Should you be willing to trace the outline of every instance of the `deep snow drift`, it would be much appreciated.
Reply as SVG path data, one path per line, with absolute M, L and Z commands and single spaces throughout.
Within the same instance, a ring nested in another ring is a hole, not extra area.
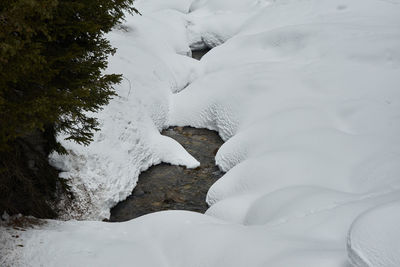
M 191 53 L 187 43 L 185 24 L 181 14 L 170 9 L 153 15 L 127 17 L 126 23 L 120 28 L 113 31 L 109 36 L 113 45 L 118 48 L 116 55 L 111 58 L 108 71 L 112 73 L 123 73 L 123 81 L 116 89 L 118 95 L 97 116 L 101 125 L 101 130 L 95 134 L 94 141 L 87 147 L 83 147 L 71 142 L 63 142 L 64 146 L 72 151 L 70 155 L 62 156 L 55 154 L 51 156 L 51 162 L 57 167 L 65 171 L 60 175 L 70 181 L 73 190 L 79 197 L 75 203 L 75 207 L 64 216 L 68 218 L 91 219 L 97 220 L 109 217 L 109 209 L 129 195 L 135 186 L 140 172 L 155 164 L 163 162 L 195 168 L 200 163 L 188 154 L 179 143 L 172 139 L 161 135 L 159 132 L 166 124 L 172 92 L 180 90 L 197 77 L 199 71 L 195 60 L 186 55 Z
M 398 225 L 400 218 L 400 202 L 396 201 L 374 208 L 366 212 L 357 218 L 350 228 L 348 239 L 348 250 L 350 262 L 355 266 L 395 267 L 396 266 L 400 266 L 400 259 L 399 255 L 400 251 L 400 233 Z
M 110 207 L 127 196 L 135 185 L 139 172 L 160 161 L 195 167 L 199 163 L 174 141 L 159 134 L 159 130 L 170 125 L 187 125 L 217 130 L 226 142 L 216 154 L 217 165 L 227 173 L 209 189 L 207 201 L 211 206 L 205 215 L 180 211 L 151 214 L 125 223 L 111 224 L 99 222 L 51 222 L 39 229 L 28 231 L 22 235 L 25 247 L 15 252 L 22 265 L 47 266 L 62 264 L 76 266 L 136 265 L 141 266 L 349 266 L 397 266 L 400 260 L 399 246 L 400 150 L 400 1 L 358 0 L 143 0 L 136 3 L 143 16 L 129 17 L 125 25 L 109 35 L 113 44 L 119 48 L 117 55 L 111 59 L 110 71 L 123 73 L 126 80 L 117 88 L 119 95 L 99 116 L 103 126 L 94 143 L 85 149 L 70 143 L 73 154 L 67 157 L 52 156 L 52 161 L 66 171 L 62 175 L 71 180 L 75 191 L 81 196 L 86 219 L 100 219 L 108 216 Z M 206 46 L 215 47 L 199 62 L 188 57 L 191 48 L 199 49 Z

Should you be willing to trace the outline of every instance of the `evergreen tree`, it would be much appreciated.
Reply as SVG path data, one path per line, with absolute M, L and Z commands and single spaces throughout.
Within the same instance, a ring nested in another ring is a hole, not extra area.
M 5 180 L 17 177 L 16 172 L 9 169 L 11 165 L 9 161 L 10 155 L 24 154 L 19 143 L 36 132 L 47 130 L 48 141 L 46 153 L 55 149 L 61 152 L 66 152 L 55 140 L 54 136 L 61 132 L 68 134 L 68 138 L 82 144 L 89 144 L 98 125 L 97 120 L 87 115 L 88 111 L 95 112 L 108 102 L 114 94 L 112 86 L 120 81 L 121 76 L 116 74 L 105 75 L 101 72 L 107 67 L 107 57 L 115 52 L 104 35 L 123 19 L 124 11 L 137 11 L 131 7 L 133 0 L 1 0 L 0 5 L 0 152 L 1 156 L 0 175 L 0 193 L 5 194 L 10 188 L 4 186 Z M 16 161 L 22 158 L 16 156 Z
M 11 141 L 36 129 L 43 129 L 48 124 L 54 125 L 56 132 L 64 131 L 69 134 L 69 138 L 79 143 L 88 144 L 97 125 L 96 120 L 87 116 L 86 111 L 95 112 L 108 102 L 113 93 L 112 85 L 120 81 L 120 75 L 103 75 L 102 71 L 107 67 L 107 57 L 115 51 L 104 37 L 104 33 L 108 32 L 122 19 L 124 10 L 134 10 L 129 6 L 133 0 L 3 0 L 0 4 L 0 115 L 1 124 L 0 135 L 1 148 Z

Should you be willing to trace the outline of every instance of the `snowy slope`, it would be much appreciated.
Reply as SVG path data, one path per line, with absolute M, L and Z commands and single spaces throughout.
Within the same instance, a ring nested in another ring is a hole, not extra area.
M 356 0 L 144 0 L 136 2 L 143 17 L 129 17 L 123 30 L 115 30 L 109 37 L 119 49 L 117 55 L 111 59 L 110 71 L 122 72 L 126 78 L 118 89 L 120 95 L 99 116 L 103 126 L 93 144 L 85 149 L 68 143 L 74 154 L 66 158 L 55 155 L 51 158 L 57 166 L 62 166 L 77 192 L 89 192 L 86 219 L 108 217 L 108 209 L 118 201 L 125 198 L 134 186 L 140 171 L 155 163 L 162 161 L 194 167 L 198 164 L 179 144 L 158 134 L 160 129 L 169 125 L 187 125 L 217 130 L 226 142 L 216 154 L 217 164 L 227 173 L 210 188 L 206 201 L 212 206 L 205 215 L 180 211 L 155 213 L 124 223 L 76 221 L 61 222 L 51 221 L 44 227 L 22 233 L 24 244 L 20 260 L 27 265 L 106 266 L 239 266 L 396 266 L 400 258 L 397 226 L 400 222 L 398 204 L 400 196 L 400 1 Z M 190 48 L 206 47 L 215 47 L 200 62 L 190 59 Z
M 170 10 L 159 12 L 153 16 L 142 17 L 138 15 L 132 17 L 128 17 L 122 28 L 114 30 L 109 36 L 112 44 L 118 48 L 116 55 L 111 58 L 108 73 L 123 73 L 123 82 L 115 88 L 118 94 L 97 116 L 101 125 L 101 130 L 95 134 L 94 141 L 86 148 L 73 143 L 63 141 L 64 146 L 72 151 L 68 156 L 61 156 L 54 153 L 51 157 L 51 163 L 65 171 L 60 175 L 67 179 L 73 190 L 78 197 L 73 208 L 64 215 L 65 218 L 96 219 L 109 218 L 109 209 L 129 195 L 136 184 L 140 172 L 145 170 L 152 165 L 162 162 L 186 166 L 190 168 L 198 167 L 199 163 L 184 150 L 182 146 L 169 137 L 161 136 L 159 132 L 165 125 L 167 119 L 172 92 L 179 90 L 196 78 L 199 72 L 195 60 L 185 56 L 191 53 L 187 43 L 184 21 L 181 14 Z

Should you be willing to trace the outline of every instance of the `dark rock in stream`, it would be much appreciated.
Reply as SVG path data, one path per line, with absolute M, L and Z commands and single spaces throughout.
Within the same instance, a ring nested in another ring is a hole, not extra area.
M 208 207 L 205 201 L 207 192 L 211 185 L 224 174 L 215 165 L 214 157 L 216 153 L 223 142 L 216 132 L 205 129 L 200 129 L 189 127 L 172 127 L 163 131 L 162 134 L 171 137 L 177 141 L 193 156 L 201 163 L 200 167 L 193 169 L 187 169 L 183 167 L 163 163 L 152 167 L 140 174 L 138 183 L 131 195 L 126 200 L 119 203 L 111 210 L 111 214 L 110 221 L 116 222 L 129 220 L 153 212 L 165 210 L 187 210 L 204 213 Z

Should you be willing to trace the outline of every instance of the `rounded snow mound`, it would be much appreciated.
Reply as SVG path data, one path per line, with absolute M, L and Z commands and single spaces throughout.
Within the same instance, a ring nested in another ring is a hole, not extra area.
M 376 207 L 359 216 L 352 225 L 349 232 L 347 248 L 349 260 L 353 266 L 362 267 L 360 266 L 387 267 L 391 267 L 400 266 L 400 230 L 399 226 L 400 220 L 400 201 L 396 201 Z

